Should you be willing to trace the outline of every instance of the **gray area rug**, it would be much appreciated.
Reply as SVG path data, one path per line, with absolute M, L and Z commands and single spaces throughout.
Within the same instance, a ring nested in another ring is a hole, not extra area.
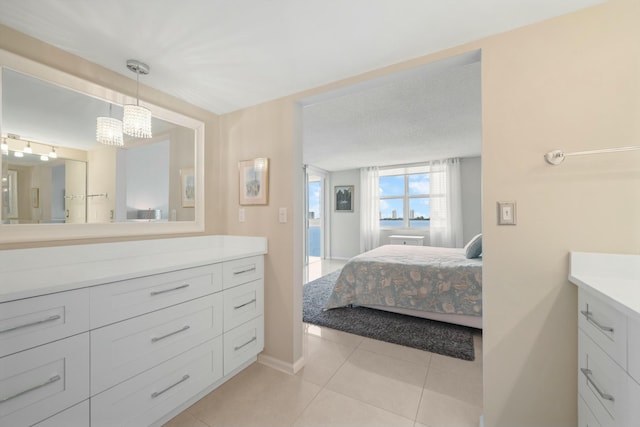
M 474 360 L 473 328 L 424 319 L 362 307 L 351 307 L 339 308 L 323 311 L 324 306 L 329 297 L 340 271 L 336 271 L 306 284 L 303 288 L 303 318 L 304 322 L 339 330 L 362 336 L 428 351 L 465 360 Z

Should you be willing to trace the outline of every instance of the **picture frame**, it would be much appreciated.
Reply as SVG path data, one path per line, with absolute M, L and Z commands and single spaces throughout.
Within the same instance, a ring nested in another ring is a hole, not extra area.
M 37 188 L 31 188 L 31 207 L 34 208 L 39 208 L 39 188 L 35 187 Z
M 335 185 L 334 188 L 334 206 L 336 212 L 353 212 L 353 205 L 354 185 Z
M 269 185 L 269 158 L 254 158 L 256 159 L 240 161 L 238 165 L 239 177 L 239 204 L 244 206 L 247 205 L 268 205 Z
M 184 208 L 195 208 L 195 182 L 194 169 L 192 168 L 180 169 L 181 183 L 181 206 Z

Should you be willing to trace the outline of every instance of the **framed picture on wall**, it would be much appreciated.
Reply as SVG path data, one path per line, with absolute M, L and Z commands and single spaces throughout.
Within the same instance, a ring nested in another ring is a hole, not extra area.
M 354 185 L 343 185 L 341 186 L 334 186 L 334 204 L 336 212 L 353 212 L 353 199 Z
M 194 168 L 189 168 L 180 170 L 181 180 L 181 204 L 183 208 L 191 208 L 195 207 L 195 189 Z
M 255 158 L 257 159 L 241 161 L 238 166 L 239 172 L 239 205 L 268 205 L 269 175 L 269 158 Z

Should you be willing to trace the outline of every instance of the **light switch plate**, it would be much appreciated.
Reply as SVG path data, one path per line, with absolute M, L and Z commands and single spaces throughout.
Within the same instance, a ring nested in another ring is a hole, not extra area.
M 279 222 L 282 223 L 286 223 L 287 221 L 287 208 L 279 208 Z
M 498 225 L 516 225 L 516 201 L 510 201 L 508 202 L 498 202 Z

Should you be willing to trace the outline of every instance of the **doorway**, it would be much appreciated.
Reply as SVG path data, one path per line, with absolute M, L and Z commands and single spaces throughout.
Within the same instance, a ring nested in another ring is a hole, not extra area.
M 326 242 L 328 222 L 326 220 L 327 216 L 326 193 L 328 174 L 320 169 L 309 166 L 305 168 L 306 173 L 305 192 L 305 231 L 306 235 L 305 256 L 305 267 L 306 273 L 305 282 L 318 275 L 311 271 L 321 268 L 322 261 L 327 257 L 326 250 L 327 247 Z

